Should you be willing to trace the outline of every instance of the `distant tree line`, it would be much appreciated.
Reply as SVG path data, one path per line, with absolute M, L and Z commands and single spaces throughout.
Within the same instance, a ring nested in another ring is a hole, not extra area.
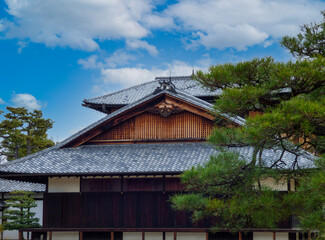
M 25 108 L 20 107 L 16 108 L 12 107 L 6 107 L 7 111 L 6 115 L 3 111 L 0 114 L 2 114 L 4 119 L 0 123 L 0 155 L 3 155 L 7 157 L 7 160 L 13 160 L 39 151 L 54 145 L 54 142 L 50 139 L 48 139 L 47 132 L 52 127 L 54 122 L 52 120 L 43 118 L 43 113 L 39 110 L 29 111 Z

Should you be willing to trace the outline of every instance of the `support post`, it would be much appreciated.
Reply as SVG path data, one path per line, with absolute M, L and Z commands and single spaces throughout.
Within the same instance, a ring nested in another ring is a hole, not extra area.
M 239 240 L 242 240 L 242 232 L 239 232 Z
M 145 240 L 145 232 L 142 232 L 142 240 Z
M 163 240 L 166 240 L 166 232 L 163 232 Z
M 79 232 L 79 240 L 83 240 L 83 232 Z
M 22 231 L 19 231 L 19 240 L 22 240 Z
M 49 240 L 52 240 L 52 232 L 49 232 Z
M 309 230 L 308 235 L 308 240 L 311 240 L 311 232 Z
M 111 232 L 111 240 L 114 240 L 114 232 Z
M 177 232 L 174 232 L 174 239 L 172 240 L 177 240 Z
M 276 240 L 276 232 L 273 232 L 273 240 Z
M 206 232 L 206 240 L 209 240 L 209 234 L 210 233 Z

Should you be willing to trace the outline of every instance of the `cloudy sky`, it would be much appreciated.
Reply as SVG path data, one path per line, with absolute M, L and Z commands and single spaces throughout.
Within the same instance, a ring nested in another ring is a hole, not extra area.
M 32 109 L 41 109 L 47 118 L 55 120 L 54 128 L 48 133 L 55 140 L 62 140 L 76 131 L 104 116 L 92 110 L 83 108 L 81 104 L 82 99 L 96 96 L 147 81 L 154 80 L 155 76 L 168 75 L 170 62 L 172 67 L 172 75 L 190 75 L 193 69 L 206 69 L 212 64 L 243 61 L 257 57 L 272 56 L 279 61 L 287 61 L 291 56 L 277 43 L 283 35 L 296 35 L 301 24 L 321 21 L 320 11 L 325 8 L 325 0 L 182 0 L 174 1 L 152 0 L 5 0 L 0 2 L 0 109 L 10 106 L 22 106 Z

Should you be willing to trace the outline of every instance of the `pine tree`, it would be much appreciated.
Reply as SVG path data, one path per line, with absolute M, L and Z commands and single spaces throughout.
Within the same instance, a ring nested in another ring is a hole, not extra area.
M 207 73 L 198 72 L 195 77 L 205 86 L 211 89 L 221 88 L 224 92 L 215 104 L 216 116 L 218 122 L 218 114 L 225 113 L 236 116 L 243 116 L 246 120 L 245 126 L 235 128 L 216 128 L 210 138 L 210 142 L 216 145 L 221 152 L 218 156 L 212 156 L 210 161 L 204 166 L 194 168 L 182 174 L 181 180 L 187 187 L 188 193 L 175 195 L 171 200 L 175 209 L 191 211 L 194 221 L 207 217 L 214 217 L 216 221 L 215 228 L 237 230 L 249 227 L 264 228 L 275 228 L 280 221 L 288 220 L 291 215 L 295 214 L 300 220 L 300 226 L 307 231 L 313 231 L 318 230 L 323 238 L 325 231 L 325 156 L 321 156 L 325 151 L 325 15 L 323 11 L 324 20 L 320 23 L 302 26 L 302 32 L 295 37 L 284 37 L 281 42 L 293 55 L 300 58 L 295 61 L 290 61 L 286 63 L 276 62 L 270 57 L 233 64 L 223 64 L 211 66 Z M 299 181 L 297 191 L 282 195 L 261 183 L 267 178 L 272 178 L 278 181 L 293 178 Z M 315 155 L 315 168 L 308 171 L 299 167 L 303 165 L 299 159 L 305 150 Z M 228 151 L 230 147 L 250 147 L 254 148 L 252 156 L 243 156 Z M 272 162 L 267 163 L 263 157 L 263 151 L 270 150 L 281 151 L 279 157 Z M 281 169 L 286 153 L 294 154 L 296 158 L 285 170 Z
M 4 224 L 3 225 L 5 230 L 18 230 L 24 228 L 34 228 L 39 227 L 39 219 L 35 217 L 35 213 L 30 210 L 36 207 L 37 205 L 35 201 L 32 196 L 32 192 L 19 191 L 15 191 L 10 193 L 10 198 L 5 201 L 6 205 L 6 209 L 3 215 Z
M 8 113 L 4 115 L 5 119 L 0 123 L 0 137 L 3 138 L 1 144 L 1 148 L 8 151 L 2 151 L 1 155 L 6 155 L 8 160 L 13 160 L 44 149 L 53 145 L 54 145 L 53 141 L 47 138 L 47 134 L 46 133 L 48 129 L 52 128 L 53 124 L 52 120 L 43 118 L 42 112 L 38 110 L 31 112 L 24 108 L 19 108 L 7 107 Z

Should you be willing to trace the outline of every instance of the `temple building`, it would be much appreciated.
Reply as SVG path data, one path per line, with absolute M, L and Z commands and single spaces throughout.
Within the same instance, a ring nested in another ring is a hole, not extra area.
M 184 187 L 180 182 L 179 175 L 191 167 L 204 164 L 209 161 L 210 156 L 218 153 L 215 147 L 205 141 L 215 127 L 239 127 L 246 123 L 243 118 L 213 113 L 213 100 L 220 95 L 221 91 L 210 92 L 189 77 L 170 77 L 161 78 L 110 94 L 83 101 L 83 106 L 105 113 L 103 118 L 80 131 L 57 145 L 42 151 L 5 164 L 0 165 L 0 176 L 4 178 L 45 184 L 42 221 L 42 227 L 35 229 L 22 229 L 20 235 L 24 232 L 31 232 L 32 239 L 67 240 L 113 239 L 120 240 L 205 240 L 209 239 L 232 240 L 295 240 L 299 237 L 297 229 L 293 228 L 292 221 L 285 222 L 275 229 L 245 229 L 245 233 L 241 232 L 234 234 L 226 232 L 213 233 L 209 230 L 213 222 L 208 219 L 193 223 L 188 212 L 175 212 L 170 206 L 169 197 L 175 193 L 183 191 Z M 282 182 L 267 182 L 280 191 L 294 191 L 295 182 L 287 179 Z M 281 151 L 265 150 L 262 157 L 264 161 L 271 163 L 280 156 Z M 248 158 L 253 154 L 253 147 L 229 148 Z M 300 158 L 301 167 L 308 167 L 312 162 L 312 156 L 307 153 Z M 287 152 L 284 157 L 286 166 L 290 166 L 296 156 Z

